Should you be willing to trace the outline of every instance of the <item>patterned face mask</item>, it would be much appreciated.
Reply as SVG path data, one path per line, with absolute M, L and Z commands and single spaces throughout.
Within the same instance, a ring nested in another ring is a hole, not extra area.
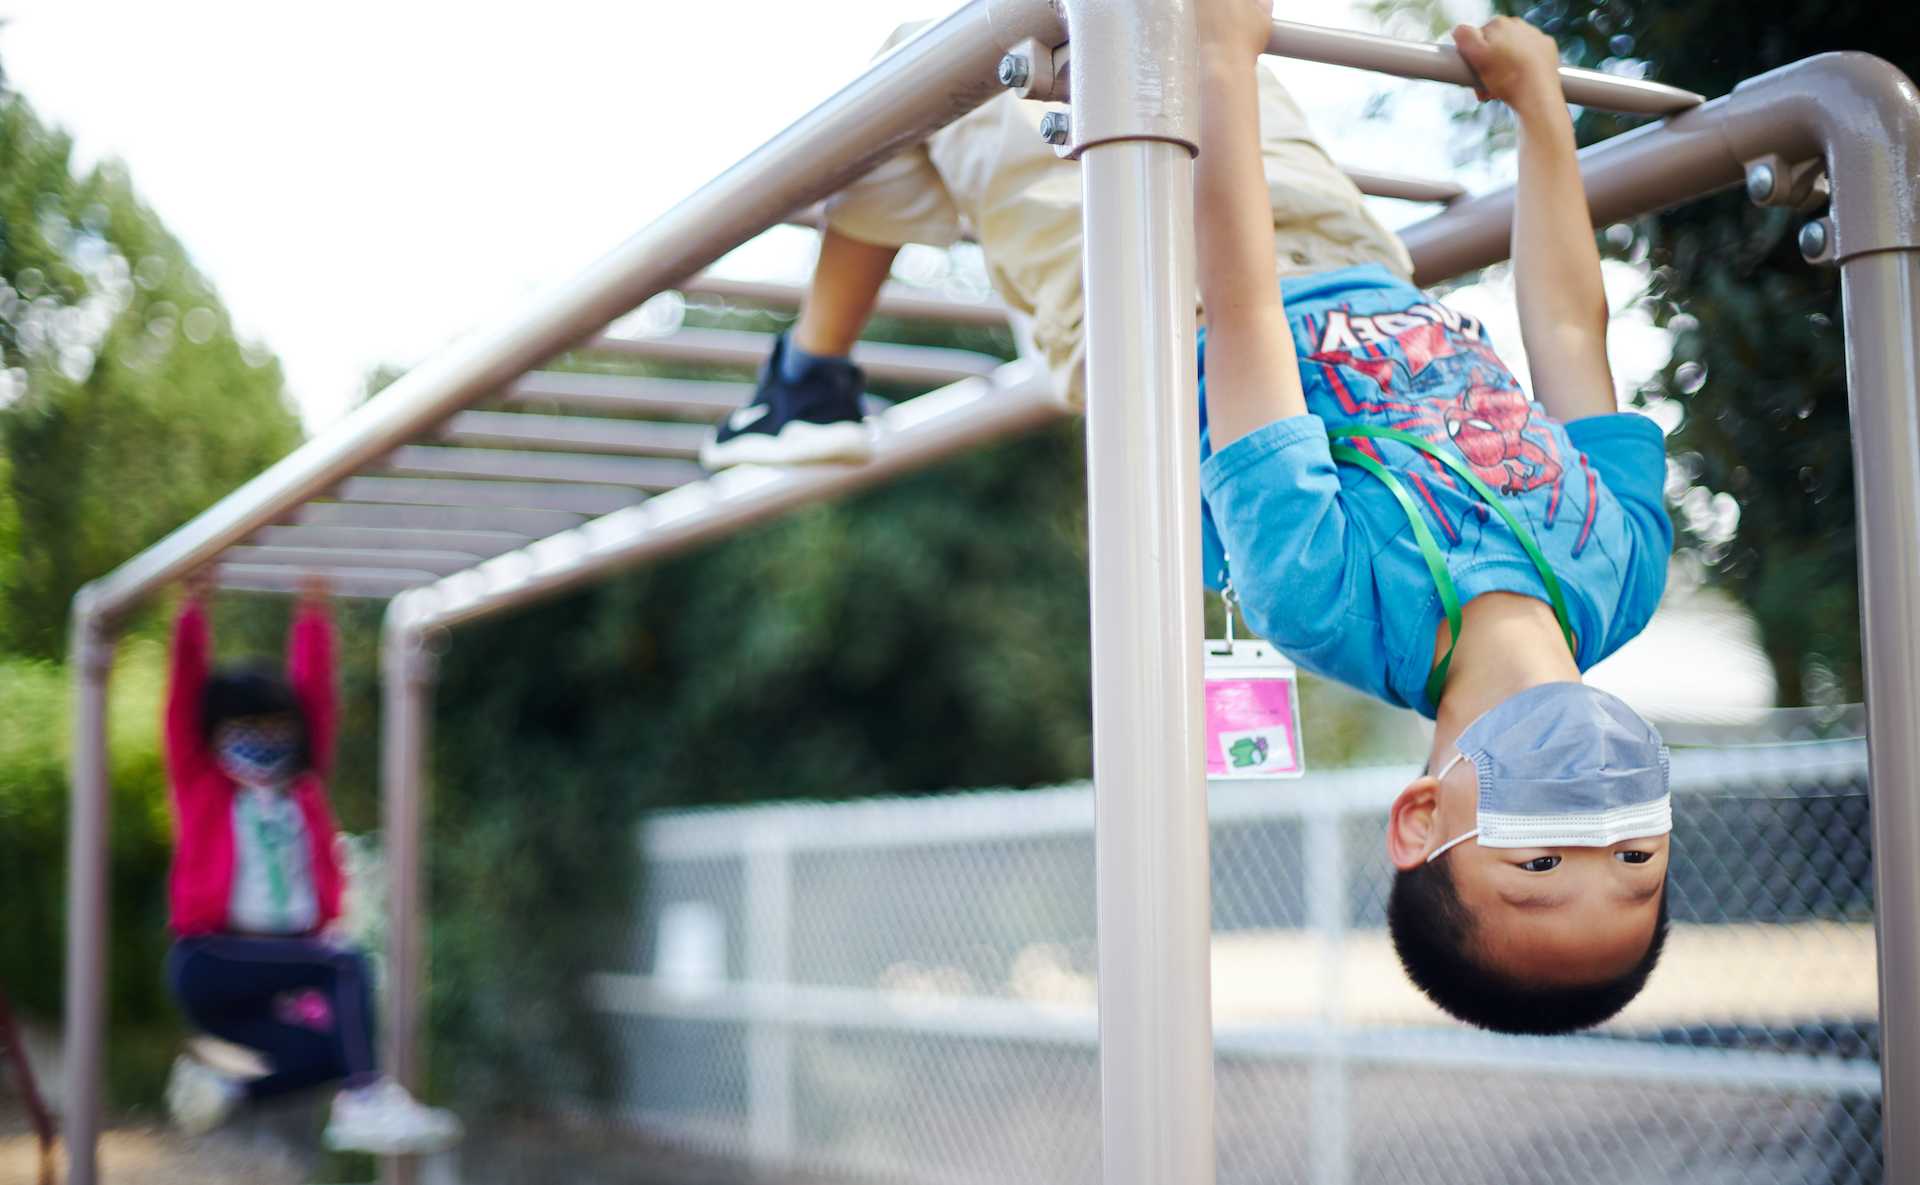
M 258 787 L 278 786 L 295 774 L 299 751 L 300 732 L 297 725 L 285 723 L 243 724 L 223 724 L 217 735 L 215 747 L 217 761 L 222 771 L 242 785 Z

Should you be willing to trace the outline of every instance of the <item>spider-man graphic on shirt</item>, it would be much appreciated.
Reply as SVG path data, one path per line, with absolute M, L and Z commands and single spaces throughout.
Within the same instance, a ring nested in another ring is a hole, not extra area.
M 1512 496 L 1550 488 L 1544 521 L 1550 529 L 1560 509 L 1563 480 L 1570 464 L 1582 469 L 1588 494 L 1577 555 L 1591 525 L 1595 477 L 1579 455 L 1565 456 L 1551 422 L 1525 394 L 1485 340 L 1483 326 L 1471 316 L 1430 301 L 1400 311 L 1361 316 L 1339 308 L 1304 320 L 1312 342 L 1304 363 L 1320 367 L 1326 385 L 1309 384 L 1310 401 L 1331 397 L 1338 408 L 1315 407 L 1330 422 L 1366 423 L 1414 433 L 1434 443 L 1449 440 L 1481 479 L 1499 494 Z M 1456 480 L 1435 460 L 1420 454 L 1410 477 L 1449 534 L 1454 530 L 1428 488 L 1428 479 L 1459 490 Z M 1354 440 L 1353 444 L 1380 458 L 1376 441 Z

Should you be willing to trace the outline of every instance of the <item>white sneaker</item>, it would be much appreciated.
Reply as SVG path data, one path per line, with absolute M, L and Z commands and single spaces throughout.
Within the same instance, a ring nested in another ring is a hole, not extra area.
M 186 1055 L 180 1055 L 173 1064 L 165 1094 L 167 1109 L 174 1124 L 186 1135 L 197 1136 L 212 1130 L 226 1120 L 243 1092 L 241 1081 L 211 1068 Z
M 324 1144 L 333 1151 L 359 1151 L 383 1156 L 441 1153 L 459 1143 L 465 1132 L 460 1119 L 448 1110 L 425 1106 L 414 1099 L 405 1088 L 384 1076 L 371 1085 L 357 1089 L 340 1091 L 334 1099 L 330 1121 L 323 1134 Z

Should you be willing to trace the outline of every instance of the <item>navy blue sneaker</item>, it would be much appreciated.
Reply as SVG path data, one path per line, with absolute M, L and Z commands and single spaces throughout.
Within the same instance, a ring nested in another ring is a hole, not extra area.
M 872 457 L 869 433 L 862 416 L 861 397 L 864 387 L 864 371 L 849 362 L 816 362 L 792 382 L 782 377 L 787 335 L 781 334 L 763 368 L 753 400 L 729 415 L 701 447 L 700 462 L 714 471 L 742 464 L 864 463 Z

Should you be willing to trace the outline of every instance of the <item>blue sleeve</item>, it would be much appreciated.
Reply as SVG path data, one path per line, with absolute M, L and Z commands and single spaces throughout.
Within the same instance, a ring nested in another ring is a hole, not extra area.
M 1659 426 L 1648 418 L 1631 412 L 1582 418 L 1564 426 L 1571 441 L 1580 450 L 1620 505 L 1635 549 L 1604 653 L 1609 653 L 1643 630 L 1662 597 L 1673 544 L 1673 528 L 1664 501 L 1666 470 L 1665 438 Z
M 1343 620 L 1368 583 L 1366 563 L 1355 563 L 1350 551 L 1364 546 L 1340 502 L 1341 489 L 1322 418 L 1310 414 L 1278 420 L 1238 440 L 1206 459 L 1201 468 L 1202 485 L 1212 522 L 1231 565 L 1232 578 L 1251 627 L 1261 636 L 1296 656 L 1321 649 L 1338 634 Z

